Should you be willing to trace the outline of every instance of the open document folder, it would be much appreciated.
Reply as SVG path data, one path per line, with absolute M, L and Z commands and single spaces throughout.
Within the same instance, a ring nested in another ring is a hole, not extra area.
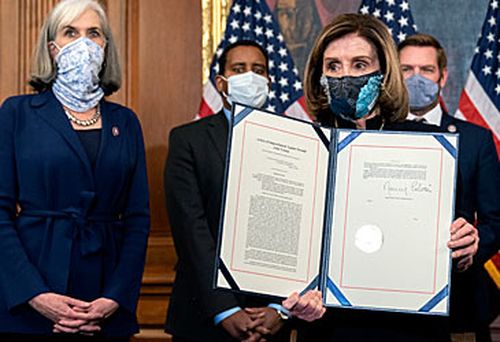
M 229 134 L 223 208 L 219 238 L 215 287 L 244 292 L 285 298 L 292 292 L 320 288 L 326 305 L 379 310 L 447 315 L 451 260 L 447 245 L 454 207 L 458 136 L 445 133 L 429 133 L 327 129 L 314 124 L 235 104 Z

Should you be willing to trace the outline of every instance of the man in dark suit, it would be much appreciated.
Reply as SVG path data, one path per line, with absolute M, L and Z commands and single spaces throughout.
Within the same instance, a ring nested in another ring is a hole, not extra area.
M 269 89 L 268 60 L 265 51 L 253 41 L 240 41 L 227 47 L 219 59 L 219 74 L 216 78 L 217 89 L 223 96 L 224 108 L 217 114 L 173 129 L 170 134 L 169 151 L 165 171 L 165 188 L 168 211 L 176 250 L 179 258 L 174 286 L 167 317 L 166 330 L 174 336 L 174 341 L 227 341 L 234 340 L 257 341 L 263 338 L 277 340 L 286 338 L 283 328 L 285 313 L 307 320 L 313 320 L 324 313 L 319 292 L 311 291 L 302 296 L 293 293 L 283 304 L 290 312 L 277 303 L 270 304 L 263 300 L 212 289 L 218 225 L 220 216 L 224 169 L 231 103 L 238 102 L 260 108 L 265 103 Z
M 454 118 L 444 111 L 439 102 L 439 91 L 445 86 L 448 74 L 446 54 L 439 42 L 432 36 L 424 34 L 416 34 L 401 42 L 398 48 L 401 65 L 410 96 L 410 109 L 409 120 L 424 121 L 436 125 L 452 133 L 459 132 L 459 162 L 461 193 L 458 206 L 463 212 L 457 213 L 470 222 L 475 222 L 480 236 L 478 253 L 472 260 L 462 259 L 455 265 L 460 272 L 454 272 L 451 297 L 451 320 L 452 330 L 459 333 L 468 332 L 475 333 L 477 341 L 491 341 L 488 326 L 498 313 L 499 305 L 499 292 L 482 265 L 497 252 L 500 246 L 500 172 L 498 160 L 491 133 L 482 127 Z

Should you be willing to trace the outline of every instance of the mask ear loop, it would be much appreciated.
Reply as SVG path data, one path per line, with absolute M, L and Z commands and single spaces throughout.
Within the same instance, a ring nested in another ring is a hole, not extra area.
M 220 75 L 216 75 L 225 81 L 227 84 L 228 82 L 228 78 L 225 77 L 225 76 L 218 74 Z M 227 99 L 228 99 L 228 94 L 226 92 L 222 91 L 221 92 L 221 93 L 223 96 L 224 97 Z
M 442 95 L 442 92 L 441 81 L 443 78 L 443 74 L 441 70 L 439 72 L 440 75 L 439 78 L 436 83 L 438 86 L 438 91 L 437 98 L 439 104 L 440 102 L 439 97 L 443 96 Z
M 380 125 L 379 131 L 382 131 L 385 125 L 385 117 L 381 116 L 382 122 L 381 127 Z
M 53 66 L 53 68 L 57 69 L 57 65 L 56 61 L 57 57 L 61 51 L 62 48 L 60 47 L 59 46 L 56 42 L 52 40 L 48 44 L 49 46 L 50 44 L 49 51 L 54 48 L 55 48 L 58 50 L 56 54 L 52 57 L 52 54 L 50 53 L 51 58 Z
M 58 52 L 57 52 L 56 56 L 59 54 L 62 49 L 55 41 L 50 41 L 48 44 L 52 47 L 57 48 Z
M 63 49 L 53 40 L 54 41 L 51 41 L 48 43 L 55 47 L 60 51 Z

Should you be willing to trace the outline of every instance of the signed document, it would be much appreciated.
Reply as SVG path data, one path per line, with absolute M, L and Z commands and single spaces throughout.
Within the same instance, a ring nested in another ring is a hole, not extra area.
M 236 291 L 284 298 L 293 292 L 303 292 L 313 288 L 322 290 L 325 306 L 444 315 L 449 314 L 448 300 L 451 259 L 447 245 L 454 207 L 458 136 L 444 133 L 361 131 L 322 128 L 314 124 L 235 104 L 229 134 L 225 180 L 215 275 L 215 287 Z
M 334 306 L 354 305 L 360 308 L 425 311 L 431 304 L 433 313 L 445 313 L 449 310 L 447 298 L 450 269 L 450 253 L 447 247 L 453 214 L 457 138 L 424 134 L 339 131 L 336 160 L 334 199 L 331 204 L 333 214 L 330 233 L 326 295 L 326 304 Z

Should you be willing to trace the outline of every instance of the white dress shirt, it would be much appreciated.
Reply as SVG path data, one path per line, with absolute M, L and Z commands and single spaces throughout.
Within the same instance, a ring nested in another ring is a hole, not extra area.
M 431 124 L 438 126 L 440 126 L 443 113 L 443 112 L 439 103 L 438 102 L 434 108 L 433 108 L 428 112 L 422 116 L 417 116 L 413 114 L 410 112 L 407 117 L 407 120 L 416 121 L 420 121 L 422 118 L 425 119 L 426 123 Z

